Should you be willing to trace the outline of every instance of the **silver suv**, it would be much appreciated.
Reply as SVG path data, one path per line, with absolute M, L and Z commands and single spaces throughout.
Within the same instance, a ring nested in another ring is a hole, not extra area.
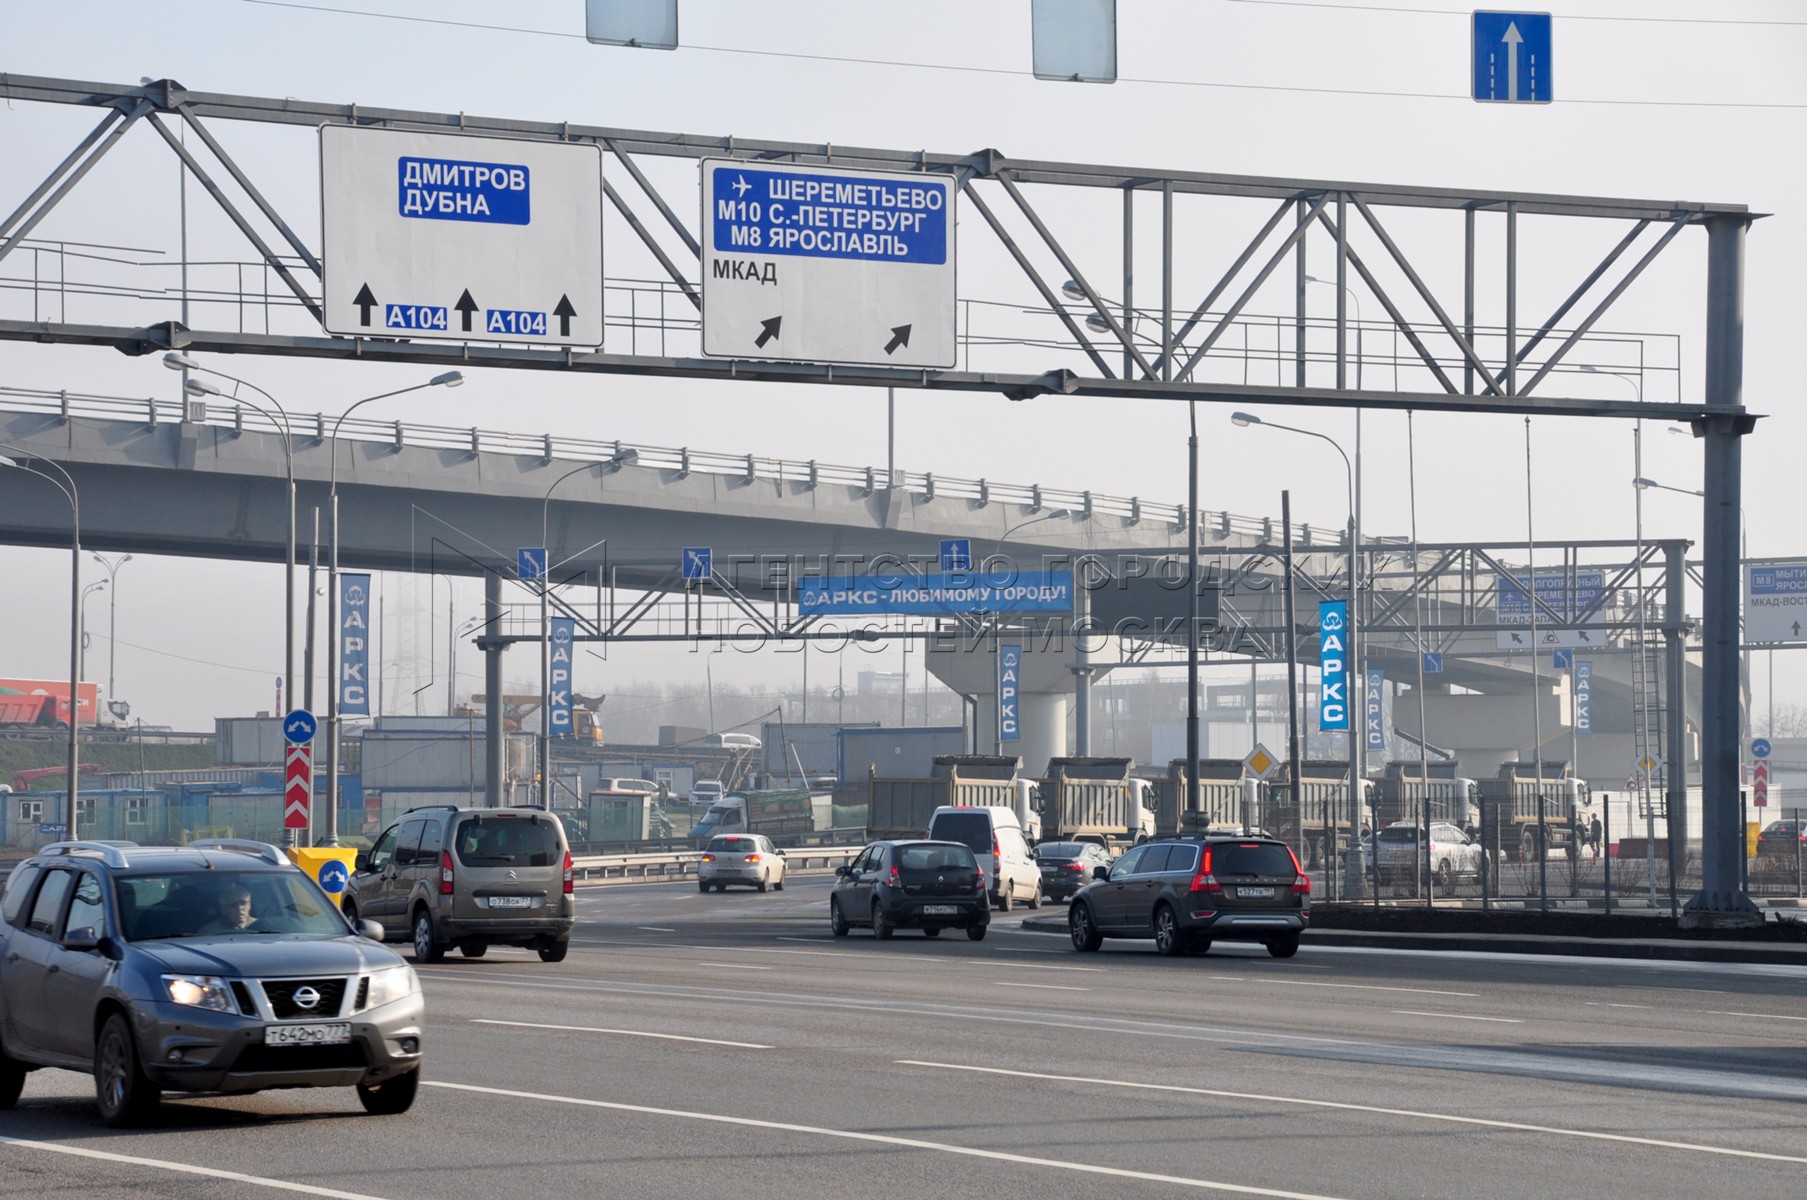
M 564 960 L 575 921 L 572 862 L 565 831 L 556 815 L 540 809 L 463 808 L 444 805 L 410 809 L 367 850 L 358 853 L 342 905 L 349 919 L 368 918 L 410 937 L 416 962 L 436 963 L 455 945 L 467 958 L 481 957 L 493 943 L 534 948 L 546 963 Z
M 415 1100 L 421 1063 L 424 1004 L 414 972 L 401 957 L 376 942 L 383 931 L 369 922 L 354 930 L 319 887 L 272 845 L 224 839 L 178 847 L 140 847 L 124 842 L 68 842 L 51 845 L 13 870 L 0 897 L 0 1109 L 15 1105 L 30 1071 L 54 1067 L 93 1073 L 101 1117 L 116 1128 L 141 1123 L 154 1113 L 163 1090 L 246 1094 L 269 1088 L 355 1086 L 365 1110 L 382 1115 L 404 1112 Z

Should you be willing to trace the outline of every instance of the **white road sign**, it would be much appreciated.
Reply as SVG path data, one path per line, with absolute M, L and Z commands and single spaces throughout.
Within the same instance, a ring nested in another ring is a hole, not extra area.
M 1748 643 L 1774 643 L 1807 642 L 1807 561 L 1765 561 L 1748 563 L 1745 568 L 1745 586 L 1744 641 Z
M 873 172 L 723 160 L 703 161 L 703 352 L 707 357 L 944 368 L 956 363 L 955 189 L 952 179 L 940 175 Z
M 598 145 L 518 140 L 325 124 L 320 131 L 325 330 L 341 335 L 595 347 L 603 341 L 601 152 Z

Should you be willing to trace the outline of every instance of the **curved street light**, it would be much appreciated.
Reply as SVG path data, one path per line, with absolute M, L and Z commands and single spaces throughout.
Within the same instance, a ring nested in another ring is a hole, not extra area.
M 107 693 L 109 710 L 117 701 L 115 686 L 116 646 L 116 578 L 118 570 L 133 558 L 132 554 L 126 553 L 111 561 L 101 554 L 95 553 L 90 556 L 107 570 L 109 584 L 113 585 L 109 592 L 109 667 Z M 124 714 L 115 712 L 123 720 Z
M 0 468 L 9 467 L 46 480 L 58 489 L 70 503 L 72 512 L 70 614 L 71 618 L 69 711 L 67 753 L 67 785 L 63 825 L 70 840 L 76 840 L 79 766 L 80 632 L 81 565 L 79 495 L 72 477 L 61 465 L 10 444 L 0 443 L 0 451 L 10 451 L 26 461 L 0 454 Z M 54 469 L 61 479 L 28 465 L 34 460 Z
M 454 370 L 437 375 L 426 382 L 362 398 L 349 405 L 334 422 L 328 441 L 330 467 L 329 475 L 330 548 L 328 594 L 328 616 L 333 640 L 330 648 L 332 685 L 328 690 L 326 792 L 327 828 L 321 846 L 338 847 L 338 818 L 339 696 L 342 684 L 338 654 L 339 636 L 339 539 L 336 438 L 345 419 L 360 407 L 371 402 L 436 386 L 457 387 L 465 380 L 460 371 Z
M 1260 426 L 1291 432 L 1323 441 L 1335 449 L 1345 466 L 1349 521 L 1348 577 L 1349 583 L 1347 703 L 1349 707 L 1350 820 L 1352 833 L 1360 825 L 1365 766 L 1365 738 L 1355 719 L 1355 690 L 1360 674 L 1359 640 L 1360 620 L 1358 579 L 1359 557 L 1359 528 L 1356 517 L 1354 471 L 1348 455 L 1336 440 L 1319 432 L 1265 420 L 1254 414 L 1239 411 L 1232 414 L 1231 422 L 1238 427 Z M 1361 693 L 1366 696 L 1365 681 Z M 1365 699 L 1363 704 L 1365 724 Z

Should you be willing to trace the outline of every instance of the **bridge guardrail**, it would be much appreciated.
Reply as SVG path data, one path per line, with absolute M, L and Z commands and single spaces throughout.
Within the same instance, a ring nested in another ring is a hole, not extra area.
M 682 852 L 598 855 L 573 858 L 572 867 L 579 880 L 635 879 L 653 881 L 695 878 L 701 855 L 699 851 Z M 863 846 L 849 846 L 788 849 L 785 853 L 787 871 L 824 871 L 845 864 L 858 854 Z

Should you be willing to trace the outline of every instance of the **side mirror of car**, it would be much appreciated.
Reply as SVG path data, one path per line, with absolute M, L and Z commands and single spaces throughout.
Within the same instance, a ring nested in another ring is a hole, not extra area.
M 845 865 L 836 868 L 834 872 L 836 878 L 844 878 L 848 876 L 850 872 L 850 868 Z
M 776 855 L 781 858 L 786 856 L 786 852 L 781 848 L 775 850 Z
M 1108 879 L 1111 869 L 1107 866 L 1096 866 L 1093 870 L 1093 880 L 1100 880 Z
M 355 923 L 355 932 L 361 937 L 372 941 L 379 942 L 383 941 L 385 930 L 381 923 L 366 919 L 361 919 Z
M 67 930 L 64 935 L 61 944 L 64 949 L 79 952 L 96 951 L 99 947 L 101 938 L 97 929 L 93 925 Z
M 361 850 L 355 853 L 354 864 L 354 870 L 358 872 L 367 872 L 369 869 L 369 857 L 367 852 Z

